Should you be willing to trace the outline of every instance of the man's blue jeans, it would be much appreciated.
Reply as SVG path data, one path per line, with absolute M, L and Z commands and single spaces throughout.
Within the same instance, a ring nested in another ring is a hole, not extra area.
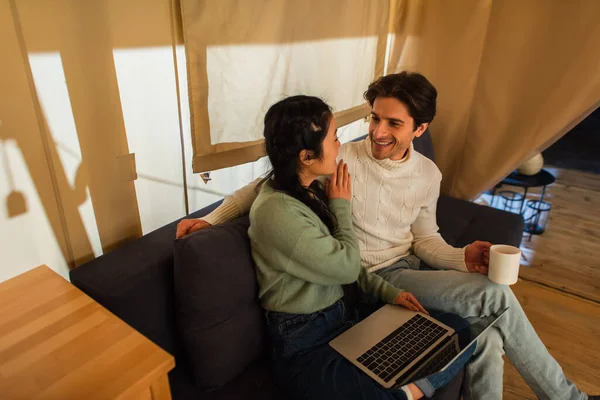
M 311 314 L 292 314 L 267 311 L 266 315 L 272 362 L 277 384 L 293 399 L 330 400 L 370 399 L 375 400 L 406 399 L 405 393 L 399 388 L 385 389 L 357 368 L 329 346 L 328 342 L 361 320 L 358 309 L 350 309 L 343 300 L 339 300 L 330 307 Z M 422 379 L 414 383 L 428 396 L 432 396 L 435 390 L 447 384 L 465 364 L 471 356 L 472 352 L 464 355 L 445 371 Z M 445 315 L 439 315 L 438 319 L 449 324 L 456 330 L 466 327 L 468 323 L 459 317 L 449 318 Z M 372 312 L 379 307 L 370 307 Z
M 463 388 L 465 400 L 478 399 L 493 400 L 502 398 L 503 382 L 503 361 L 502 356 L 505 352 L 509 359 L 539 399 L 566 400 L 587 400 L 587 395 L 579 391 L 575 385 L 565 377 L 561 368 L 548 351 L 537 335 L 510 287 L 493 283 L 485 275 L 447 270 L 436 270 L 421 265 L 418 257 L 410 256 L 376 273 L 395 286 L 411 292 L 426 309 L 434 309 L 459 315 L 470 320 L 491 315 L 509 306 L 506 314 L 478 340 L 478 345 L 473 358 L 467 366 L 465 381 Z

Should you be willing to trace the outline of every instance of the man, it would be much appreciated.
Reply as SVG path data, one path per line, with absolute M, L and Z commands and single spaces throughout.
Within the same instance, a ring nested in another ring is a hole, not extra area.
M 353 221 L 360 245 L 362 265 L 372 273 L 376 273 L 397 287 L 410 290 L 424 307 L 454 313 L 466 318 L 485 317 L 509 306 L 509 310 L 481 340 L 467 370 L 464 392 L 465 399 L 502 399 L 503 356 L 504 351 L 539 399 L 587 399 L 587 395 L 581 392 L 564 375 L 561 368 L 548 352 L 531 325 L 510 288 L 492 283 L 486 278 L 490 243 L 477 241 L 462 249 L 449 246 L 439 234 L 436 219 L 436 209 L 442 175 L 434 163 L 414 150 L 411 140 L 423 134 L 435 116 L 437 91 L 426 78 L 417 73 L 402 72 L 379 78 L 369 86 L 364 96 L 372 108 L 368 139 L 364 141 L 347 143 L 341 147 L 339 157 L 347 163 L 352 177 L 353 196 L 352 203 Z M 227 198 L 214 212 L 199 220 L 184 220 L 178 225 L 177 237 L 214 225 L 247 213 L 256 196 L 255 183 L 251 183 Z M 422 267 L 419 260 L 436 269 Z

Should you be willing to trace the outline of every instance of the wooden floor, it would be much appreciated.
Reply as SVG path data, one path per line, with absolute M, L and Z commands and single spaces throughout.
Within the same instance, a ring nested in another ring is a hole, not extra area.
M 557 182 L 548 188 L 546 199 L 553 205 L 549 217 L 547 231 L 542 235 L 532 237 L 530 242 L 525 236 L 521 247 L 523 256 L 520 276 L 525 279 L 544 284 L 577 295 L 600 302 L 600 176 L 576 171 L 549 169 L 557 178 Z
M 521 261 L 520 281 L 513 288 L 531 322 L 550 352 L 564 369 L 565 375 L 584 391 L 600 395 L 600 176 L 572 170 L 548 168 L 556 176 L 556 183 L 547 188 L 546 198 L 552 205 L 546 232 L 542 235 L 532 237 L 530 242 L 525 235 L 521 247 L 523 257 Z M 505 361 L 504 398 L 512 400 L 536 398 L 512 365 Z M 530 194 L 527 198 L 539 198 L 539 192 Z
M 522 280 L 512 287 L 526 314 L 550 353 L 561 365 L 567 377 L 586 393 L 600 394 L 600 348 L 598 340 L 600 336 L 600 305 L 541 285 Z M 536 397 L 507 359 L 505 365 L 504 390 L 504 399 L 514 400 L 521 399 L 536 399 Z

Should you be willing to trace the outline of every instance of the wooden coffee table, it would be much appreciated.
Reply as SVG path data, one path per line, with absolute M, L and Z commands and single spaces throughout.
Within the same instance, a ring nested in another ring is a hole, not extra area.
M 0 284 L 0 396 L 1 400 L 40 399 L 80 400 L 103 399 L 171 399 L 167 374 L 174 366 L 174 358 L 67 281 L 44 265 L 6 281 Z

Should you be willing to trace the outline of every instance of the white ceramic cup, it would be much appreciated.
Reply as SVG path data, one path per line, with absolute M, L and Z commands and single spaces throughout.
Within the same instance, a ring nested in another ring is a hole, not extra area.
M 517 283 L 520 264 L 521 252 L 519 248 L 507 245 L 494 245 L 490 247 L 489 263 L 488 276 L 490 280 L 496 283 L 506 285 L 511 285 Z

